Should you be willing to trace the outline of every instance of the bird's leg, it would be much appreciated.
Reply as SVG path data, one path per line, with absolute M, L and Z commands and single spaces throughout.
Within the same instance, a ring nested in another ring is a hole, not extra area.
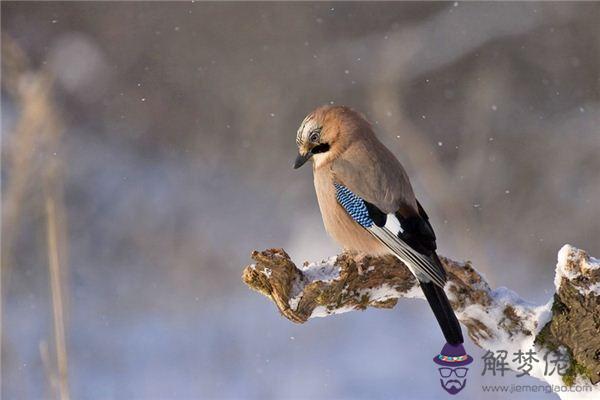
M 351 256 L 354 261 L 357 268 L 358 275 L 361 277 L 368 268 L 369 255 L 366 253 L 358 251 L 345 248 L 344 252 Z
M 357 271 L 359 276 L 362 276 L 369 266 L 368 264 L 369 258 L 368 254 L 362 252 L 358 252 L 354 258 L 355 258 L 355 262 L 357 267 Z

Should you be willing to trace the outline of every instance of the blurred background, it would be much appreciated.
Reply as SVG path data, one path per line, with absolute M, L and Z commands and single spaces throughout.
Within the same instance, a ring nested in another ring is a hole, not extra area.
M 567 242 L 600 257 L 600 3 L 183 3 L 2 2 L 2 398 L 153 399 L 381 399 L 438 398 L 443 394 L 432 359 L 441 344 L 441 335 L 424 301 L 403 301 L 393 310 L 372 310 L 313 320 L 300 327 L 279 316 L 271 302 L 246 288 L 239 278 L 252 250 L 283 246 L 298 263 L 335 254 L 339 249 L 325 234 L 316 202 L 310 168 L 292 171 L 296 131 L 304 116 L 319 104 L 347 104 L 368 115 L 381 139 L 403 162 L 438 234 L 440 253 L 457 260 L 472 260 L 494 286 L 508 286 L 529 300 L 541 303 L 551 298 L 557 250 Z M 463 398 L 481 398 L 481 383 L 537 383 L 525 378 L 482 376 L 481 350 L 469 342 L 466 349 L 476 357 Z M 518 398 L 547 398 L 552 395 L 527 393 Z

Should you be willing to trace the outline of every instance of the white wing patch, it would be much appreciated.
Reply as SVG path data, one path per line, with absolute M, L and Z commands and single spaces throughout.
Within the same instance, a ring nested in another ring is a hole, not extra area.
M 398 219 L 394 214 L 387 214 L 387 220 L 386 218 L 385 228 L 386 228 L 396 235 L 400 233 L 404 233 L 404 232 Z
M 386 220 L 386 224 L 382 227 L 377 226 L 369 215 L 368 210 L 363 200 L 346 187 L 340 184 L 335 184 L 337 201 L 346 211 L 352 219 L 366 229 L 376 238 L 389 249 L 391 253 L 401 260 L 420 281 L 427 282 L 431 282 L 443 288 L 447 280 L 444 275 L 430 258 L 416 251 L 400 238 L 398 234 L 404 232 L 398 218 L 393 214 L 388 214 Z

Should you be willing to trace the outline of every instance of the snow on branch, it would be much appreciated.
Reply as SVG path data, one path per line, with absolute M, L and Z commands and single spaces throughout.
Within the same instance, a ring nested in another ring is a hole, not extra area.
M 476 345 L 490 351 L 506 350 L 511 354 L 519 350 L 537 349 L 540 353 L 551 351 L 566 355 L 570 361 L 569 369 L 562 379 L 558 374 L 547 376 L 541 366 L 534 367 L 529 374 L 554 385 L 583 385 L 592 387 L 592 392 L 578 393 L 576 398 L 600 396 L 600 359 L 600 260 L 590 257 L 585 251 L 566 245 L 559 251 L 555 277 L 556 294 L 544 305 L 529 303 L 507 288 L 492 289 L 481 274 L 468 262 L 462 263 L 441 257 L 450 278 L 445 289 L 457 316 Z M 316 263 L 306 263 L 299 269 L 282 249 L 270 249 L 260 252 L 254 251 L 251 256 L 257 263 L 244 268 L 242 280 L 251 288 L 271 299 L 285 318 L 297 323 L 304 323 L 309 319 L 373 307 L 382 308 L 393 308 L 400 298 L 424 298 L 418 284 L 408 269 L 393 256 L 356 258 L 352 254 L 344 253 Z M 517 371 L 518 365 L 507 358 L 510 368 Z

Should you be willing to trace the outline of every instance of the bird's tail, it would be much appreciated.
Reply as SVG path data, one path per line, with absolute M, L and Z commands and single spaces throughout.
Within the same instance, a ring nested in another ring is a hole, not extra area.
M 460 344 L 464 342 L 460 325 L 452 309 L 448 299 L 443 289 L 432 282 L 420 282 L 421 287 L 428 302 L 441 328 L 445 338 L 448 343 L 453 345 Z M 438 262 L 440 261 L 434 253 L 433 258 Z

